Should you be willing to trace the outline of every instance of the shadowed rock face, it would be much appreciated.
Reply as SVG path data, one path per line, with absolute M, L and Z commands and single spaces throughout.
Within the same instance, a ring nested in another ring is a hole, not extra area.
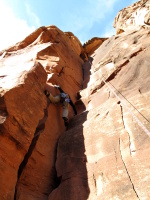
M 30 144 L 34 135 L 35 130 L 38 124 L 40 119 L 43 118 L 43 111 L 46 106 L 46 100 L 43 94 L 43 89 L 45 85 L 46 77 L 46 73 L 40 63 L 36 63 L 29 66 L 27 71 L 25 72 L 22 65 L 22 72 L 17 71 L 17 66 L 12 66 L 13 70 L 9 69 L 6 70 L 3 77 L 1 77 L 0 81 L 1 89 L 0 87 L 1 93 L 0 118 L 0 167 L 1 165 L 0 176 L 1 177 L 0 186 L 1 189 L 0 196 L 1 199 L 13 199 L 14 195 L 15 187 L 17 180 L 17 176 L 18 168 L 28 150 Z M 38 107 L 39 103 L 42 107 Z
M 150 138 L 150 72 L 149 68 L 150 58 L 150 31 L 148 27 L 142 27 L 138 30 L 125 30 L 121 35 L 113 36 L 102 43 L 96 48 L 94 39 L 89 41 L 87 51 L 83 48 L 77 38 L 70 32 L 64 33 L 55 26 L 41 27 L 23 41 L 1 52 L 0 69 L 0 151 L 0 199 L 7 199 L 24 200 L 28 199 L 41 200 L 83 200 L 90 199 L 94 200 L 117 199 L 150 199 L 149 187 L 150 183 L 149 166 Z M 56 105 L 50 103 L 44 95 L 45 87 L 55 96 L 59 92 L 52 86 L 55 84 L 60 85 L 71 97 L 77 108 L 78 114 L 76 117 L 69 106 L 69 126 L 66 132 L 62 118 L 62 108 L 60 104 Z M 88 61 L 84 61 L 79 57 L 90 53 Z

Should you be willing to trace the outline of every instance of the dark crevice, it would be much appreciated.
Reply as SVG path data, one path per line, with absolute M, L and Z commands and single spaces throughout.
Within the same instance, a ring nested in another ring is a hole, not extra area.
M 80 92 L 81 91 L 77 92 L 77 101 L 80 100 L 81 96 Z
M 88 88 L 87 87 L 87 85 L 90 79 L 91 72 L 91 68 L 93 59 L 92 57 L 88 57 L 88 61 L 85 62 L 82 66 L 83 80 L 82 89 Z
M 8 116 L 8 115 L 7 111 L 4 111 L 0 110 L 0 124 L 3 124 Z
M 54 189 L 58 188 L 62 181 L 62 176 L 55 178 L 55 188 Z
M 141 95 L 142 93 L 140 87 L 138 90 Z
M 92 95 L 97 92 L 97 90 L 101 89 L 101 88 L 106 84 L 102 81 L 100 85 L 98 85 L 93 91 L 92 89 L 91 95 Z
M 55 151 L 54 156 L 55 154 L 54 159 L 54 182 L 53 189 L 54 189 L 58 188 L 61 183 L 62 179 L 62 176 L 58 177 L 57 175 L 56 166 L 55 166 L 57 158 L 57 153 L 58 143 L 58 139 L 55 146 Z
M 93 173 L 93 177 L 95 188 L 97 187 L 95 175 Z
M 57 172 L 56 165 L 55 168 L 55 176 L 53 176 L 55 179 L 55 188 L 50 192 L 49 199 L 51 199 L 51 194 L 54 189 L 58 188 L 57 190 L 59 190 L 60 184 L 61 186 L 62 182 L 66 181 L 75 177 L 79 177 L 80 181 L 80 186 L 79 184 L 80 189 L 85 188 L 86 192 L 82 198 L 81 197 L 81 193 L 77 194 L 79 200 L 80 199 L 88 199 L 89 193 L 89 189 L 87 175 L 87 170 L 86 165 L 87 159 L 84 153 L 85 151 L 84 142 L 83 127 L 83 123 L 86 121 L 87 117 L 88 111 L 84 112 L 86 108 L 84 102 L 82 101 L 80 92 L 78 92 L 77 96 L 78 100 L 75 104 L 78 112 L 78 115 L 74 116 L 71 120 L 70 118 L 69 125 L 67 131 L 63 134 L 62 138 L 60 137 L 58 141 L 58 144 L 56 144 L 55 157 L 54 163 L 56 164 L 56 160 L 58 159 L 58 163 L 60 158 L 57 158 L 57 154 L 60 149 L 62 149 L 62 151 L 69 151 L 70 146 L 69 143 L 63 143 L 63 140 L 64 142 L 66 138 L 68 138 L 70 142 L 74 143 L 73 145 L 75 145 L 74 141 L 74 136 L 77 136 L 77 140 L 79 143 L 80 148 L 82 148 L 81 154 L 78 162 L 82 162 L 82 175 L 79 173 L 74 176 L 71 173 L 70 176 L 67 172 L 67 176 L 63 176 L 63 173 L 58 175 Z M 88 82 L 90 78 L 91 72 L 91 65 L 88 61 L 83 64 L 82 68 L 83 78 L 83 87 L 82 89 L 86 88 Z M 70 192 L 68 192 L 72 186 L 67 184 L 67 188 L 64 188 L 65 197 L 68 199 L 72 199 L 72 196 Z M 74 161 L 76 161 L 77 157 L 72 157 L 71 165 L 75 165 Z M 67 158 L 64 157 L 64 158 L 67 162 Z M 77 134 L 77 132 L 79 133 L 81 134 Z M 70 137 L 69 135 L 71 135 L 71 139 Z M 76 186 L 74 187 L 73 185 L 74 189 Z M 64 147 L 62 146 L 65 145 Z
M 1 130 L 4 130 L 5 129 L 3 125 L 6 120 L 8 116 L 8 114 L 5 102 L 4 96 L 1 96 L 0 94 L 0 133 L 1 135 L 5 133 Z
M 7 110 L 5 102 L 4 96 L 0 96 L 0 107 L 1 115 L 3 113 L 4 114 L 5 112 L 5 116 L 7 114 Z
M 2 75 L 1 77 L 0 75 L 0 79 L 2 79 L 6 77 L 8 75 Z
M 58 75 L 59 76 L 61 76 L 64 72 L 64 68 L 63 66 Z
M 86 110 L 86 107 L 83 102 L 82 99 L 80 99 L 76 101 L 75 105 L 78 112 L 78 114 L 80 114 Z
M 140 52 L 144 50 L 141 48 L 139 50 L 130 55 L 130 59 L 134 57 L 140 53 Z
M 133 182 L 132 181 L 132 180 L 127 168 L 122 156 L 121 151 L 121 147 L 120 149 L 119 147 L 120 151 L 121 159 L 125 168 L 127 174 L 132 186 L 133 190 L 135 193 L 137 197 L 137 199 L 139 199 L 140 200 L 140 199 L 137 193 Z M 119 139 L 119 146 L 120 148 L 120 137 Z
M 44 117 L 40 120 L 35 132 L 34 136 L 30 145 L 28 151 L 25 156 L 23 161 L 22 162 L 19 167 L 17 181 L 16 185 L 15 190 L 14 200 L 16 200 L 17 194 L 17 185 L 22 173 L 26 166 L 30 157 L 31 157 L 33 150 L 34 150 L 40 135 L 44 130 L 45 128 L 45 123 L 48 116 L 48 110 L 49 100 L 47 103 L 47 108 L 45 109 L 44 110 Z
M 30 157 L 31 156 L 34 149 L 38 140 L 39 136 L 39 134 L 36 138 L 35 136 L 32 141 L 28 151 L 25 156 L 23 161 L 22 162 L 19 167 L 18 174 L 18 178 L 17 182 L 18 183 L 20 177 L 27 164 Z M 14 199 L 15 200 L 16 200 L 17 188 L 17 184 L 16 185 Z
M 82 79 L 83 83 L 84 83 L 85 77 L 85 72 L 84 74 L 85 69 L 84 68 L 84 63 L 82 66 L 82 75 L 83 81 Z M 82 88 L 83 90 L 83 86 L 84 84 L 82 84 Z M 85 61 L 85 63 L 86 63 L 86 62 Z

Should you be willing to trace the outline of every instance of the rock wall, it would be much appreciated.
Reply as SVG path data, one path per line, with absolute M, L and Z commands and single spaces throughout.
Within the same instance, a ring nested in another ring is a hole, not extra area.
M 49 195 L 49 200 L 62 200 L 69 199 L 73 200 L 82 199 L 132 199 L 150 199 L 150 193 L 148 189 L 150 182 L 149 168 L 150 158 L 149 160 L 150 128 L 150 73 L 149 66 L 150 60 L 149 56 L 150 52 L 150 30 L 143 30 L 127 33 L 123 33 L 119 36 L 114 36 L 104 42 L 84 65 L 85 78 L 83 91 L 80 91 L 80 100 L 76 101 L 76 105 L 80 114 L 71 120 L 69 130 L 62 135 L 59 140 L 58 145 L 56 165 L 57 174 L 61 181 L 60 186 Z
M 88 61 L 83 65 L 84 75 L 83 90 L 81 90 L 79 95 L 80 99 L 76 103 L 79 115 L 71 120 L 69 130 L 60 137 L 58 144 L 56 166 L 57 174 L 61 181 L 59 186 L 49 195 L 49 200 L 69 199 L 73 200 L 80 199 L 122 199 L 149 199 L 150 195 L 148 187 L 150 183 L 149 168 L 149 164 L 150 160 L 148 155 L 150 151 L 149 147 L 150 139 L 150 97 L 150 74 L 149 65 L 150 61 L 149 57 L 150 49 L 150 30 L 148 26 L 140 26 L 139 30 L 135 28 L 134 30 L 126 29 L 124 33 L 110 38 L 101 44 L 101 46 L 90 56 Z
M 43 89 L 45 85 L 46 77 L 46 73 L 40 63 L 36 63 L 28 67 L 29 72 L 22 71 L 22 73 L 16 73 L 16 65 L 12 70 L 8 67 L 1 77 L 0 81 L 1 89 L 0 87 L 1 94 L 0 103 L 1 101 L 0 110 L 0 172 L 0 186 L 1 190 L 0 195 L 0 199 L 13 199 L 15 192 L 15 186 L 17 181 L 17 177 L 18 169 L 29 147 L 35 132 L 37 125 L 38 127 L 39 120 L 43 118 L 43 112 L 46 106 L 46 100 L 43 94 Z M 19 68 L 24 66 L 18 66 Z M 40 107 L 36 106 L 40 104 Z
M 60 93 L 52 86 L 58 84 L 70 95 L 73 102 L 76 102 L 77 92 L 82 88 L 82 81 L 83 77 L 82 68 L 83 61 L 80 57 L 82 46 L 80 42 L 76 39 L 76 47 L 74 44 L 74 35 L 70 37 L 54 26 L 49 27 L 42 27 L 37 30 L 15 46 L 7 49 L 1 52 L 1 58 L 0 62 L 1 66 L 0 77 L 0 90 L 1 94 L 0 99 L 1 104 L 0 107 L 0 159 L 1 165 L 0 175 L 1 179 L 0 184 L 0 199 L 46 199 L 51 191 L 56 187 L 59 182 L 56 175 L 55 165 L 56 147 L 59 136 L 65 131 L 62 116 L 62 109 L 61 105 L 54 105 L 49 102 L 44 94 L 44 90 L 47 89 L 54 95 Z M 69 119 L 75 114 L 69 106 Z
M 116 17 L 113 25 L 116 29 L 116 33 L 119 34 L 127 30 L 131 30 L 140 29 L 142 25 L 148 27 L 150 24 L 150 1 L 148 0 L 142 0 L 140 1 L 139 1 L 130 6 L 127 7 L 120 11 Z
M 88 56 L 88 57 L 92 55 L 96 49 L 98 49 L 103 42 L 109 38 L 101 38 L 96 37 L 92 38 L 91 40 L 89 40 L 84 44 L 83 45 L 84 50 Z
M 106 39 L 93 38 L 83 47 L 78 39 L 70 32 L 64 33 L 55 26 L 41 27 L 18 44 L 0 52 L 0 135 L 0 199 L 31 200 L 80 200 L 127 199 L 150 199 L 149 187 L 150 183 L 149 166 L 150 160 L 149 156 L 150 132 L 150 72 L 149 68 L 150 58 L 150 30 L 148 25 L 134 26 L 128 29 L 124 12 L 128 10 L 128 21 L 136 9 L 142 10 L 143 6 L 147 9 L 149 1 L 143 0 L 121 11 L 117 16 L 123 16 L 122 23 L 115 28 L 123 33 Z M 78 115 L 74 116 L 73 109 L 69 106 L 69 126 L 66 132 L 62 118 L 62 108 L 60 104 L 52 105 L 43 93 L 46 88 L 54 95 L 59 93 L 53 86 L 59 84 L 71 97 L 77 108 Z

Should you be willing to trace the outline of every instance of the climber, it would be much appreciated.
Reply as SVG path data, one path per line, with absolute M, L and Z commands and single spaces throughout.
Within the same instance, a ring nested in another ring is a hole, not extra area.
M 60 94 L 58 94 L 58 95 L 54 97 L 48 90 L 45 90 L 44 92 L 47 98 L 48 97 L 52 103 L 56 103 L 61 102 L 63 105 L 63 112 L 62 117 L 64 121 L 64 125 L 65 125 L 67 129 L 68 125 L 68 105 L 69 103 L 72 107 L 74 111 L 75 115 L 77 115 L 77 112 L 75 106 L 70 98 L 70 96 L 63 91 L 60 86 L 56 85 L 55 86 L 58 90 L 59 88 Z

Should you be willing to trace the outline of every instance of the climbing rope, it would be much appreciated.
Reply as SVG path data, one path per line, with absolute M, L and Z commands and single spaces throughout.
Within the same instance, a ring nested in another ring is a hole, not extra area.
M 124 106 L 136 121 L 141 128 L 143 129 L 146 134 L 150 137 L 150 132 L 142 123 L 135 115 L 122 100 L 116 93 L 108 84 L 106 81 L 105 82 L 106 79 L 100 71 L 102 77 L 102 80 L 112 93 L 118 98 L 122 105 L 123 106 Z M 149 121 L 140 111 L 139 112 L 137 108 L 135 108 L 135 106 L 128 100 L 127 99 L 124 95 L 121 94 L 121 92 L 119 92 L 115 86 L 109 82 L 109 85 L 110 83 L 112 87 L 113 85 L 113 89 L 114 87 L 118 92 L 120 94 L 125 98 L 125 100 L 129 102 L 131 106 L 132 105 L 133 107 L 133 108 L 137 110 L 140 115 L 149 122 Z M 88 61 L 91 65 L 92 67 L 92 65 L 95 66 L 89 61 Z M 105 78 L 105 80 L 104 80 L 103 78 Z
M 6 52 L 5 52 L 0 56 L 0 60 L 3 59 L 6 54 Z

